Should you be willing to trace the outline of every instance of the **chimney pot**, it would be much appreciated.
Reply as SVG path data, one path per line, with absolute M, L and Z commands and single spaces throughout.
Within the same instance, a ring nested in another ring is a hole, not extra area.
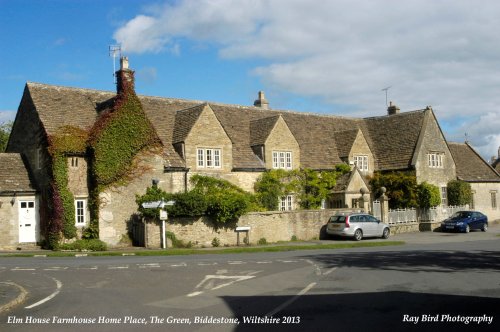
M 120 58 L 120 69 L 122 70 L 126 69 L 129 69 L 128 57 L 124 56 Z

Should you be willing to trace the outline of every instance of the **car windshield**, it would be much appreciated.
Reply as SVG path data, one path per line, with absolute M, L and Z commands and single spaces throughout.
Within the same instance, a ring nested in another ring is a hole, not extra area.
M 334 216 L 330 217 L 329 222 L 332 223 L 344 223 L 346 218 L 346 216 L 340 215 L 336 216 Z
M 456 219 L 461 218 L 470 218 L 472 213 L 471 212 L 463 211 L 459 211 L 461 212 L 457 212 L 452 215 L 452 218 Z

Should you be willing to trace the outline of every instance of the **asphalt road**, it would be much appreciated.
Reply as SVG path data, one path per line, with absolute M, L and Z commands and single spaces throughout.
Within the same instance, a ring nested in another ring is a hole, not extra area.
M 406 246 L 254 254 L 153 257 L 0 258 L 0 286 L 24 292 L 25 296 L 19 304 L 0 313 L 0 331 L 7 331 L 213 331 L 272 331 L 276 330 L 291 331 L 400 331 L 404 330 L 433 331 L 461 330 L 500 331 L 500 237 L 479 232 L 468 234 L 427 234 L 433 241 L 423 237 L 408 238 Z

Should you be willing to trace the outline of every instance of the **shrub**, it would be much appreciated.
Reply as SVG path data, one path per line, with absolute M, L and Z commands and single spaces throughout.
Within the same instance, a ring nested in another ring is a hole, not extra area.
M 214 237 L 211 243 L 213 247 L 219 247 L 220 245 L 220 241 L 219 239 L 215 237 L 215 239 Z
M 266 238 L 261 238 L 258 240 L 258 244 L 261 245 L 266 245 L 267 243 L 267 242 Z
M 417 197 L 417 190 L 416 175 L 412 172 L 390 172 L 388 173 L 375 173 L 373 177 L 370 181 L 370 183 L 377 198 L 380 194 L 380 188 L 384 186 L 387 190 L 387 195 L 390 199 L 389 202 L 389 206 L 391 209 L 416 207 L 418 206 Z
M 294 235 L 291 237 L 291 241 L 294 242 L 298 241 L 298 239 L 296 235 Z
M 107 244 L 102 241 L 98 239 L 80 239 L 82 240 L 77 240 L 71 243 L 68 243 L 60 244 L 58 248 L 60 250 L 67 250 L 90 251 L 106 251 L 107 249 Z
M 472 200 L 472 192 L 470 184 L 466 182 L 459 180 L 453 180 L 448 183 L 447 187 L 448 205 L 463 205 L 470 204 Z
M 417 186 L 417 198 L 419 207 L 424 208 L 428 208 L 438 206 L 441 202 L 441 195 L 439 187 L 434 185 L 424 182 Z

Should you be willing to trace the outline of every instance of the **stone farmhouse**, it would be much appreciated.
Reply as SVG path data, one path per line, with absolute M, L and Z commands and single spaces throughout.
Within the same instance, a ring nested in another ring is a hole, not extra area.
M 139 96 L 143 110 L 153 127 L 161 143 L 161 149 L 137 155 L 137 164 L 143 166 L 143 173 L 124 184 L 117 184 L 100 193 L 99 224 L 100 239 L 111 245 L 116 245 L 127 232 L 127 225 L 137 212 L 135 194 L 143 194 L 154 178 L 159 181 L 158 186 L 168 192 L 181 192 L 189 189 L 189 178 L 194 174 L 208 175 L 228 180 L 250 192 L 257 179 L 265 170 L 306 168 L 328 170 L 341 163 L 353 165 L 353 172 L 340 179 L 325 207 L 353 207 L 360 196 L 360 188 L 369 189 L 365 177 L 381 171 L 414 170 L 418 183 L 425 181 L 441 187 L 443 203 L 446 203 L 446 186 L 449 181 L 460 178 L 473 184 L 475 195 L 474 205 L 494 219 L 500 218 L 497 196 L 500 189 L 500 175 L 490 166 L 467 144 L 447 143 L 431 106 L 417 111 L 402 112 L 393 104 L 376 116 L 367 118 L 355 118 L 271 109 L 264 93 L 260 92 L 253 106 L 231 105 L 201 101 L 159 97 Z M 5 154 L 0 154 L 0 247 L 16 246 L 20 243 L 41 241 L 43 236 L 42 228 L 48 223 L 45 205 L 50 206 L 52 198 L 50 192 L 52 158 L 48 151 L 50 139 L 68 127 L 89 131 L 100 117 L 112 108 L 117 93 L 36 83 L 28 82 L 25 87 Z M 79 229 L 88 225 L 92 211 L 88 204 L 90 185 L 92 179 L 87 152 L 66 154 L 68 187 L 74 198 L 75 210 L 75 224 Z M 133 71 L 128 68 L 128 59 L 122 58 L 120 70 L 116 74 L 133 84 Z M 279 210 L 295 209 L 293 196 L 282 198 Z M 123 90 L 123 81 L 118 80 L 116 92 Z

